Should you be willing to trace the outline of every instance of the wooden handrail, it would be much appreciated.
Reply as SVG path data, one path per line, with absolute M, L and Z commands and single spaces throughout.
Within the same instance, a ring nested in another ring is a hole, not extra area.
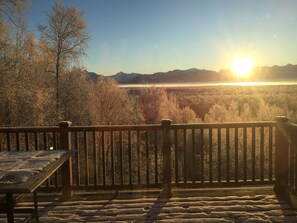
M 200 187 L 212 185 L 229 185 L 270 184 L 274 183 L 275 177 L 275 150 L 274 138 L 276 134 L 276 121 L 262 122 L 216 123 L 170 124 L 168 120 L 158 125 L 92 126 L 71 126 L 64 122 L 65 127 L 52 127 L 16 128 L 8 127 L 0 128 L 0 135 L 2 139 L 0 143 L 0 151 L 11 150 L 30 150 L 43 149 L 70 148 L 76 151 L 76 156 L 72 159 L 73 173 L 65 173 L 71 176 L 68 180 L 70 188 L 115 188 L 152 187 L 163 188 L 163 194 L 170 196 L 172 186 Z M 61 183 L 58 176 L 45 185 L 52 188 L 61 188 Z M 62 182 L 64 186 L 68 182 Z
M 24 133 L 28 132 L 32 133 L 39 132 L 57 132 L 59 131 L 59 127 L 53 126 L 51 127 L 0 127 L 0 133 Z

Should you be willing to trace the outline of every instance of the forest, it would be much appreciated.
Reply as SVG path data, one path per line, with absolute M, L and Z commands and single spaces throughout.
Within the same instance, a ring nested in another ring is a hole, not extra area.
M 50 11 L 45 13 L 48 19 L 47 24 L 38 25 L 37 29 L 39 33 L 38 37 L 28 30 L 25 17 L 28 6 L 28 1 L 10 0 L 0 0 L 0 126 L 43 126 L 56 125 L 61 120 L 69 120 L 75 125 L 106 125 L 147 124 L 160 123 L 161 119 L 170 118 L 176 123 L 213 122 L 237 122 L 273 120 L 275 116 L 282 115 L 287 116 L 293 122 L 297 121 L 296 111 L 297 107 L 296 96 L 296 86 L 257 86 L 235 87 L 204 87 L 184 89 L 167 89 L 155 88 L 134 90 L 130 89 L 119 88 L 115 80 L 108 77 L 88 78 L 87 72 L 81 62 L 85 54 L 89 39 L 88 28 L 80 11 L 74 7 L 67 8 L 58 1 Z

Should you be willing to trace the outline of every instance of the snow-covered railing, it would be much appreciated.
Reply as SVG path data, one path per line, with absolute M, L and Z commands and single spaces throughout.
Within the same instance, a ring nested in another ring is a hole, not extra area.
M 70 122 L 61 122 L 59 127 L 21 128 L 0 128 L 0 151 L 13 150 L 18 151 L 68 149 L 76 150 L 76 155 L 69 164 L 69 173 L 74 189 L 130 189 L 147 187 L 164 188 L 169 194 L 172 186 L 181 187 L 237 186 L 244 185 L 271 184 L 275 182 L 276 122 L 217 123 L 181 124 L 172 124 L 170 120 L 163 120 L 160 125 L 99 126 L 70 126 Z M 58 174 L 49 180 L 45 186 L 52 189 L 59 188 L 61 184 L 61 179 Z

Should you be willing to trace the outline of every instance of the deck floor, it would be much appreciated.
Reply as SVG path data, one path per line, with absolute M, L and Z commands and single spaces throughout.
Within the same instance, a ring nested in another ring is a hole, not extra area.
M 297 211 L 293 209 L 283 201 L 277 198 L 273 191 L 270 187 L 262 187 L 260 188 L 214 189 L 200 190 L 174 191 L 174 196 L 170 199 L 164 199 L 158 198 L 156 192 L 120 192 L 117 196 L 113 195 L 99 195 L 95 193 L 88 193 L 76 194 L 72 200 L 65 202 L 58 201 L 56 197 L 40 194 L 39 210 L 40 218 L 40 222 L 110 222 L 227 222 L 233 223 L 250 222 L 256 223 L 267 222 L 297 222 Z M 19 206 L 24 207 L 32 206 L 32 202 L 27 201 L 19 204 Z M 6 222 L 5 215 L 0 215 L 0 222 Z M 16 215 L 17 222 L 21 222 L 23 215 Z

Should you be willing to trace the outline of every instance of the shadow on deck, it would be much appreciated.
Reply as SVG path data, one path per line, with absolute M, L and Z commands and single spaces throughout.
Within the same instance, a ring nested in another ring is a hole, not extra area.
M 39 202 L 40 222 L 143 222 L 297 222 L 297 211 L 293 209 L 287 204 L 276 196 L 272 188 L 268 186 L 262 187 L 254 187 L 207 189 L 177 190 L 173 190 L 173 197 L 169 199 L 164 199 L 158 197 L 160 191 L 155 190 L 141 191 L 121 191 L 117 193 L 112 193 L 84 192 L 86 191 L 77 192 L 73 198 L 66 202 L 59 201 L 59 195 L 39 193 Z M 24 202 L 18 205 L 24 207 L 32 206 L 32 202 Z M 16 216 L 17 222 L 21 222 L 22 216 Z M 0 221 L 6 222 L 5 216 L 1 216 Z

